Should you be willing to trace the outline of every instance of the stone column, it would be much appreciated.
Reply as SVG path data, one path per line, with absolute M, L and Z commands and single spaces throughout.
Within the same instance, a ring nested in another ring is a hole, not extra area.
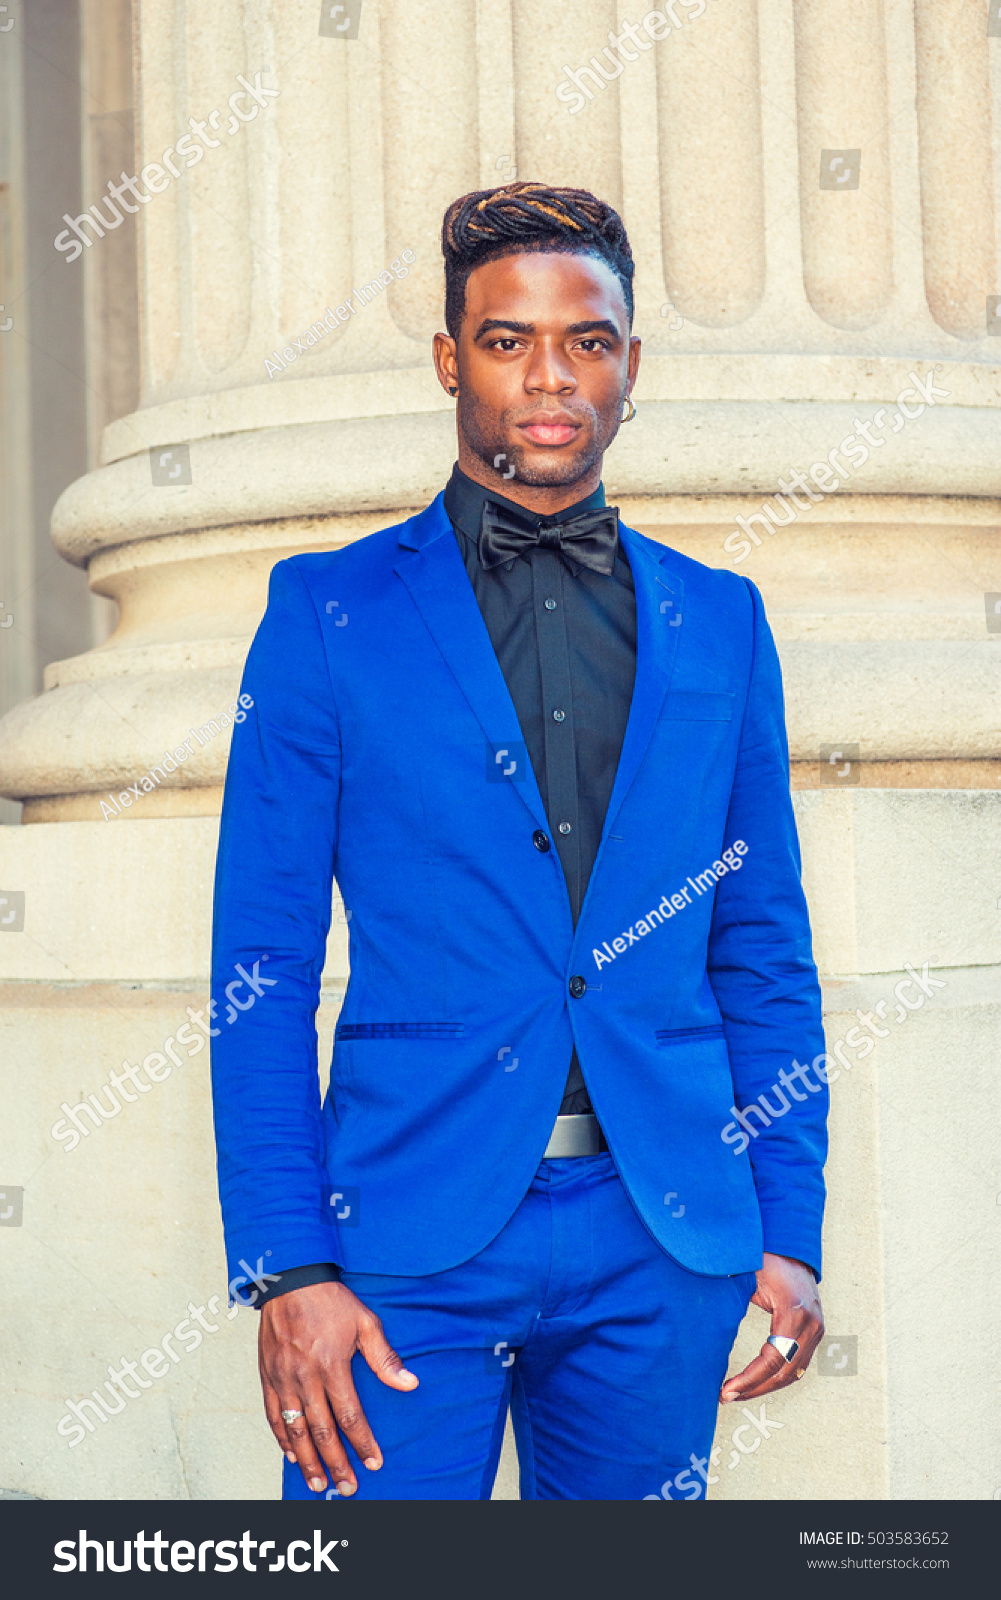
M 45 692 L 0 723 L 0 786 L 25 804 L 25 827 L 0 839 L 0 878 L 26 893 L 25 930 L 2 942 L 5 1004 L 23 1039 L 12 1094 L 24 1132 L 26 1315 L 87 1329 L 90 1366 L 72 1337 L 46 1377 L 27 1354 L 34 1402 L 18 1486 L 54 1494 L 89 1494 L 275 1494 L 278 1469 L 256 1405 L 249 1316 L 229 1320 L 118 1425 L 96 1425 L 78 1448 L 49 1448 L 65 1399 L 89 1394 L 111 1360 L 137 1355 L 222 1285 L 203 1053 L 70 1152 L 48 1133 L 60 1109 L 99 1087 L 123 1051 L 147 1057 L 205 1000 L 212 863 L 232 701 L 274 560 L 354 539 L 428 502 L 454 457 L 452 410 L 431 372 L 428 337 L 440 323 L 439 217 L 456 193 L 515 175 L 593 186 L 621 205 L 637 258 L 638 415 L 611 450 L 605 481 L 628 522 L 713 565 L 730 565 L 762 587 L 784 663 L 796 798 L 832 1047 L 842 1043 L 834 1101 L 827 1305 L 837 1351 L 768 1409 L 783 1425 L 766 1439 L 723 1414 L 712 1494 L 758 1497 L 984 1496 L 998 1480 L 981 1433 L 982 1333 L 992 1322 L 980 1256 L 998 1222 L 986 1142 L 987 1032 L 1001 955 L 997 905 L 997 660 L 983 595 L 1001 586 L 997 565 L 999 375 L 988 312 L 998 293 L 997 174 L 989 127 L 998 114 L 1001 41 L 987 35 L 987 9 L 953 0 L 710 0 L 666 8 L 639 49 L 618 30 L 639 15 L 610 0 L 584 0 L 558 16 L 517 0 L 367 1 L 344 34 L 318 33 L 315 2 L 141 0 L 136 9 L 138 162 L 155 192 L 139 213 L 142 383 L 139 409 L 104 429 L 102 464 L 66 492 L 52 521 L 56 547 L 121 608 L 118 628 L 100 649 L 48 667 Z M 928 1384 L 943 1292 L 963 1333 L 960 1396 Z M 344 920 L 335 920 L 324 983 L 322 1061 L 345 974 Z M 120 1488 L 123 1429 L 146 1441 L 144 1480 Z M 926 962 L 941 983 L 912 1014 L 895 989 Z M 843 1040 L 860 1011 L 882 1030 L 867 1058 Z M 556 93 L 568 69 L 589 87 L 579 112 Z M 117 798 L 159 762 L 163 775 L 131 805 Z M 750 1313 L 741 1349 L 760 1343 L 763 1318 Z M 842 441 L 868 429 L 875 443 L 847 457 Z

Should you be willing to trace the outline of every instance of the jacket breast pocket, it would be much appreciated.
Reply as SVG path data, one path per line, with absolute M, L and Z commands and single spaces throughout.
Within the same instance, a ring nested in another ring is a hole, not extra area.
M 673 691 L 666 696 L 660 720 L 719 722 L 731 722 L 733 713 L 734 693 L 728 692 Z

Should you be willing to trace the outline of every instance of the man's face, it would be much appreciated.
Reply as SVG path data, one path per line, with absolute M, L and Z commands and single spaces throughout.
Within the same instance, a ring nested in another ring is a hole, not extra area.
M 498 479 L 538 486 L 571 486 L 600 469 L 601 459 L 620 426 L 624 398 L 632 388 L 638 366 L 640 341 L 629 337 L 625 300 L 617 277 L 602 260 L 590 256 L 555 253 L 522 253 L 486 262 L 469 275 L 464 314 L 458 341 L 436 336 L 436 364 L 443 385 L 459 384 L 458 420 L 461 464 L 462 446 Z

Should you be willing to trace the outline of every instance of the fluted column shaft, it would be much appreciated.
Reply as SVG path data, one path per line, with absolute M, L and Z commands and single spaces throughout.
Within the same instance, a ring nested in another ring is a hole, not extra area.
M 816 686 L 833 675 L 838 717 L 869 722 L 873 760 L 984 761 L 1001 755 L 986 722 L 994 659 L 976 657 L 972 706 L 955 691 L 935 729 L 870 714 L 880 686 L 912 671 L 900 635 L 939 651 L 938 674 L 959 683 L 951 640 L 984 645 L 978 528 L 1001 494 L 996 438 L 1001 379 L 986 308 L 997 291 L 997 171 L 991 140 L 1001 67 L 978 7 L 947 0 L 682 0 L 634 19 L 627 5 L 595 0 L 541 14 L 525 0 L 443 0 L 430 39 L 424 7 L 366 0 L 356 38 L 318 34 L 314 0 L 237 0 L 222 9 L 193 0 L 141 0 L 137 14 L 137 117 L 146 196 L 141 207 L 142 407 L 105 429 L 103 467 L 68 489 L 53 519 L 56 542 L 121 609 L 121 624 L 103 649 L 48 668 L 49 694 L 7 719 L 0 744 L 5 790 L 29 801 L 27 819 L 96 814 L 99 800 L 230 701 L 271 563 L 283 552 L 352 538 L 436 493 L 453 451 L 450 408 L 430 370 L 430 336 L 441 321 L 440 217 L 457 192 L 517 176 L 589 185 L 622 207 L 637 261 L 637 330 L 644 339 L 639 418 L 611 450 L 607 482 L 643 525 L 762 579 L 787 661 L 794 757 L 810 760 L 821 722 Z M 947 496 L 969 573 L 937 616 L 902 584 L 903 611 L 867 594 L 865 623 L 836 619 L 843 610 L 788 551 L 818 538 L 860 593 L 869 576 L 828 522 L 863 517 L 875 494 L 884 528 L 891 496 Z M 888 433 L 793 533 L 770 537 L 765 503 L 788 471 L 820 462 L 878 412 Z M 173 773 L 146 811 L 215 809 L 227 743 L 219 739 Z M 947 394 L 905 427 L 895 405 L 915 368 Z M 714 496 L 702 533 L 682 534 L 687 505 Z M 154 482 L 151 450 L 175 470 L 171 447 L 181 446 L 177 484 Z M 759 543 L 727 540 L 748 517 Z

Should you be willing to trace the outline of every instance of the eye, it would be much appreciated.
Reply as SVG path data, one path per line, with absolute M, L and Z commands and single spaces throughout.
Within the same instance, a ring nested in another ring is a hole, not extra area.
M 491 342 L 490 348 L 501 349 L 506 353 L 510 353 L 521 346 L 521 341 L 513 336 L 504 336 Z
M 609 348 L 609 342 L 596 336 L 592 336 L 578 341 L 577 348 L 581 349 L 586 353 L 593 353 L 600 350 L 605 350 Z

